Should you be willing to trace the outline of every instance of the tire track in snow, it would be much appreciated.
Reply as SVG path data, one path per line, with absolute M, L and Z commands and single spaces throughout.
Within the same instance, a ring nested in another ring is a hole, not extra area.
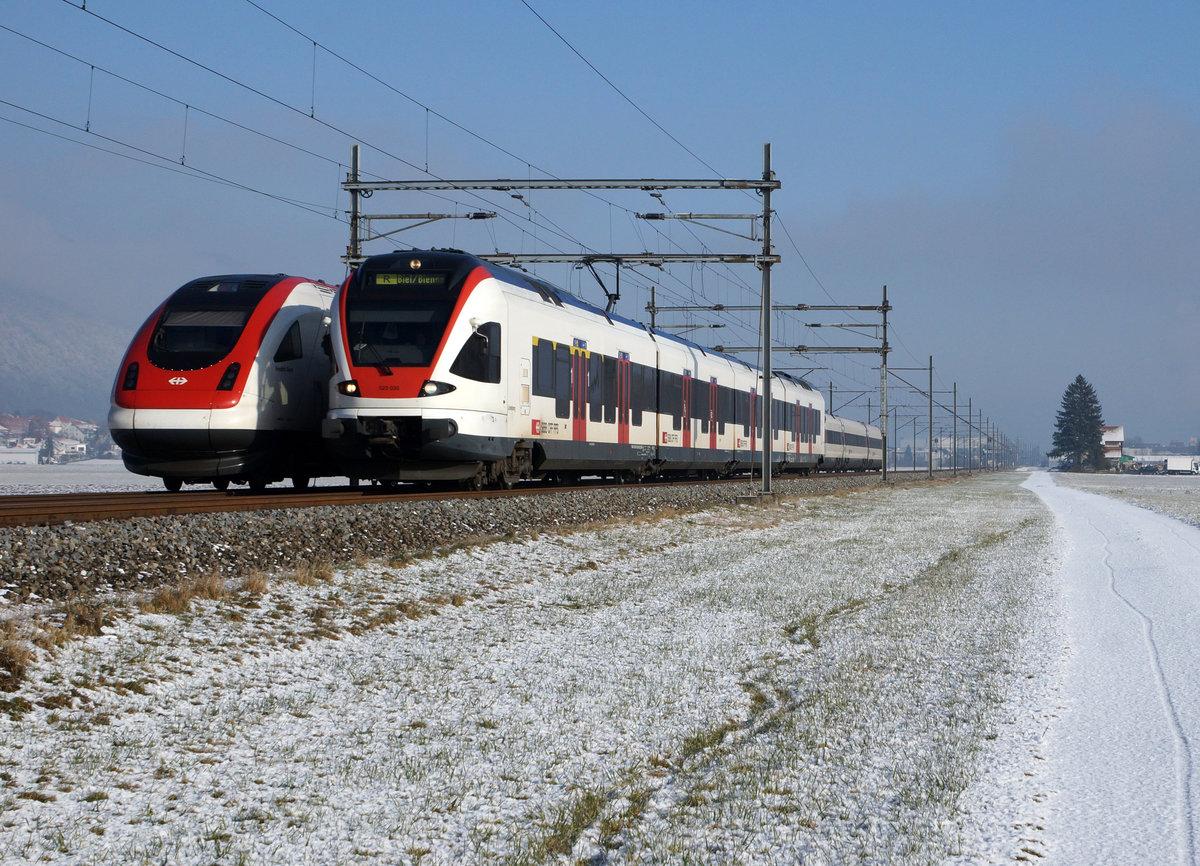
M 1172 527 L 1170 531 L 1182 543 L 1190 547 L 1198 553 L 1200 553 L 1200 545 L 1195 544 L 1195 543 L 1189 535 L 1179 531 L 1176 527 Z M 1195 528 L 1200 528 L 1200 526 L 1195 526 L 1191 524 L 1186 524 L 1190 527 Z
M 1116 573 L 1111 564 L 1111 544 L 1109 536 L 1089 518 L 1087 523 L 1104 541 L 1102 563 L 1108 575 L 1108 587 L 1111 593 L 1140 620 L 1147 650 L 1156 685 L 1176 746 L 1177 787 L 1179 791 L 1177 810 L 1185 831 L 1184 846 L 1188 863 L 1196 864 L 1195 829 L 1193 823 L 1193 800 L 1191 778 L 1194 769 L 1191 745 L 1182 723 L 1164 671 L 1158 646 L 1154 636 L 1154 620 L 1133 603 L 1116 585 Z

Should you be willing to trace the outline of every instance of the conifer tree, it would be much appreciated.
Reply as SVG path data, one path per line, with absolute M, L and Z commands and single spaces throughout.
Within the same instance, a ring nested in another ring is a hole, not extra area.
M 1082 375 L 1078 375 L 1063 394 L 1053 439 L 1054 449 L 1049 456 L 1067 458 L 1068 468 L 1078 470 L 1085 468 L 1104 468 L 1102 429 L 1102 409 L 1095 391 Z

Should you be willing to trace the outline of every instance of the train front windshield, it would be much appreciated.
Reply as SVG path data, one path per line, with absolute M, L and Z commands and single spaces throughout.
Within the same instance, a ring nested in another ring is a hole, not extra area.
M 353 281 L 344 301 L 345 332 L 351 364 L 358 366 L 395 366 L 428 367 L 432 365 L 435 354 L 461 291 L 464 279 L 448 271 L 375 271 L 364 268 Z
M 194 281 L 177 290 L 168 301 L 151 337 L 148 348 L 148 360 L 160 369 L 177 370 L 197 370 L 218 364 L 229 355 L 238 341 L 252 312 L 275 282 L 262 279 L 249 280 L 205 279 Z

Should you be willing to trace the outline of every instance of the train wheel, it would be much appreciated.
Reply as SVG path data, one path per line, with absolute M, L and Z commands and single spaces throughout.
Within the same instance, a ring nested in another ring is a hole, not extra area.
M 168 492 L 174 493 L 178 492 L 182 489 L 183 483 L 182 479 L 178 478 L 163 478 L 164 486 Z
M 291 480 L 293 488 L 300 490 L 308 488 L 311 480 L 308 476 L 298 475 L 292 477 Z
M 265 478 L 259 477 L 252 477 L 249 481 L 249 486 L 252 493 L 258 494 L 264 492 L 267 486 L 268 482 Z
M 212 481 L 213 487 L 219 491 L 226 491 L 230 484 L 229 478 L 217 478 Z

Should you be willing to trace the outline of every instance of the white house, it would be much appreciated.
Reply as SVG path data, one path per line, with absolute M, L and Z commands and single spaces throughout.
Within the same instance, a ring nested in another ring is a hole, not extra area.
M 1103 451 L 1105 459 L 1110 465 L 1117 464 L 1123 455 L 1123 450 L 1125 435 L 1123 426 L 1101 426 L 1102 435 Z

